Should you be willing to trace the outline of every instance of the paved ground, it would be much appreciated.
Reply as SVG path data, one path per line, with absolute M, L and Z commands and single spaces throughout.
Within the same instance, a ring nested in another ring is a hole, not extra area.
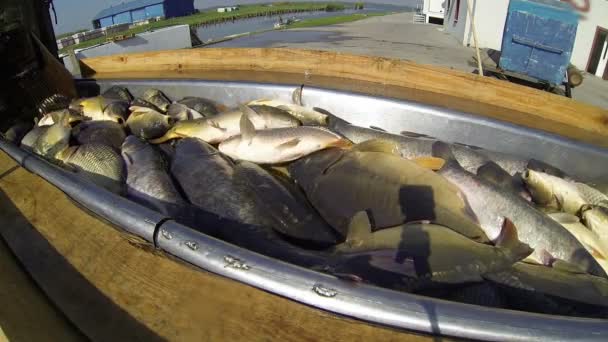
M 274 31 L 253 36 L 233 40 L 214 45 L 216 47 L 288 47 L 338 51 L 356 54 L 373 55 L 410 60 L 420 63 L 439 65 L 469 72 L 476 70 L 475 66 L 469 64 L 475 52 L 473 48 L 463 46 L 452 36 L 444 32 L 442 26 L 412 23 L 412 13 L 401 13 L 380 17 L 376 17 L 346 24 L 315 28 L 280 31 Z M 574 99 L 608 109 L 608 82 L 591 75 L 586 75 L 583 85 L 573 90 Z

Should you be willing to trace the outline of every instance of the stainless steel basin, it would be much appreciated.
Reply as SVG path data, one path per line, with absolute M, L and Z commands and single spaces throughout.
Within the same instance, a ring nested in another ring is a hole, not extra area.
M 0 140 L 0 148 L 10 154 L 27 169 L 45 178 L 91 210 L 130 232 L 141 236 L 167 252 L 204 269 L 317 308 L 375 323 L 398 328 L 441 335 L 486 340 L 506 341 L 608 340 L 608 320 L 562 317 L 495 309 L 451 302 L 346 281 L 296 266 L 252 252 L 202 234 L 95 186 L 76 179 L 69 173 Z M 560 168 L 570 174 L 586 180 L 603 178 L 608 167 L 608 150 L 561 138 L 557 136 L 488 119 L 420 104 L 314 88 L 304 88 L 303 99 L 306 104 L 324 108 L 352 123 L 363 127 L 374 126 L 393 133 L 409 131 L 430 135 L 447 141 L 463 143 L 541 160 Z M 260 98 L 278 98 L 289 100 L 295 86 L 225 82 L 153 80 L 84 80 L 79 82 L 80 89 L 98 89 L 102 91 L 114 85 L 127 86 L 136 97 L 149 87 L 160 89 L 173 99 L 189 96 L 200 96 L 216 100 L 229 106 Z

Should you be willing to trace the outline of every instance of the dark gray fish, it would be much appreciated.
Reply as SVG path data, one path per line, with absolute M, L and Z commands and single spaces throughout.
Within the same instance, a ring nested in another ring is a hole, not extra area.
M 167 96 L 157 89 L 148 89 L 143 93 L 142 98 L 155 106 L 159 109 L 164 113 L 166 113 L 171 102 L 167 97 Z
M 171 167 L 172 174 L 191 203 L 206 211 L 235 222 L 258 225 L 262 225 L 267 222 L 265 214 L 260 212 L 247 192 L 244 186 L 235 183 L 234 167 L 233 163 L 223 156 L 212 146 L 196 138 L 184 138 L 176 145 L 175 152 Z
M 34 126 L 33 122 L 29 121 L 19 121 L 13 125 L 7 130 L 4 133 L 5 139 L 13 143 L 18 144 Z
M 67 109 L 70 105 L 72 100 L 66 96 L 61 94 L 55 94 L 43 100 L 40 104 L 38 108 L 39 113 L 42 115 L 55 111 Z
M 204 117 L 210 117 L 218 114 L 219 110 L 213 101 L 204 98 L 196 97 L 186 97 L 176 102 L 184 105 L 200 114 Z
M 73 169 L 79 174 L 96 184 L 118 194 L 124 193 L 124 185 L 125 175 L 124 164 L 121 155 L 113 148 L 109 146 L 101 144 L 85 144 L 87 145 L 74 146 L 67 148 L 57 155 L 57 158 Z
M 605 307 L 608 307 L 608 280 L 604 278 L 582 273 L 578 273 L 554 267 L 549 267 L 541 265 L 535 265 L 522 262 L 518 262 L 510 269 L 494 273 L 489 273 L 483 276 L 492 282 L 533 295 L 548 296 L 570 300 L 576 302 Z
M 515 193 L 507 191 L 466 171 L 454 160 L 449 157 L 449 148 L 445 145 L 443 153 L 448 161 L 438 173 L 460 189 L 469 206 L 475 214 L 482 229 L 491 240 L 495 240 L 499 235 L 504 217 L 511 219 L 517 228 L 521 241 L 528 244 L 535 250 L 531 258 L 539 263 L 543 263 L 544 253 L 549 253 L 552 257 L 569 262 L 592 274 L 606 277 L 606 274 L 594 258 L 576 238 L 563 227 Z
M 168 108 L 167 115 L 177 121 L 183 121 L 188 120 L 201 119 L 205 117 L 196 111 L 190 108 L 185 105 L 178 103 L 172 103 Z
M 160 112 L 161 110 L 151 103 L 143 99 L 139 98 L 135 98 L 132 102 L 131 100 L 130 106 L 141 107 L 149 108 L 150 109 Z
M 186 203 L 175 186 L 168 172 L 168 165 L 165 161 L 161 153 L 157 148 L 134 136 L 128 136 L 122 145 L 121 153 L 125 162 L 127 175 L 126 179 L 127 189 L 127 195 L 142 204 L 172 217 L 177 217 Z
M 127 125 L 132 134 L 143 139 L 152 139 L 161 137 L 170 129 L 173 123 L 173 119 L 168 116 L 147 107 L 141 107 L 133 106 L 129 109 L 133 111 L 129 116 L 126 122 Z
M 129 103 L 134 100 L 132 95 L 127 88 L 126 88 L 122 86 L 115 85 L 117 86 L 113 86 L 104 92 L 102 95 L 104 98 L 114 100 L 120 100 L 125 101 Z
M 104 108 L 103 113 L 108 117 L 116 118 L 113 120 L 119 123 L 119 124 L 124 125 L 129 115 L 129 102 L 124 101 L 115 101 L 111 102 Z
M 487 307 L 502 308 L 508 308 L 509 303 L 507 298 L 497 286 L 488 282 L 483 282 L 463 286 L 452 291 L 446 299 L 457 302 Z
M 112 121 L 85 121 L 74 127 L 72 131 L 72 135 L 77 142 L 81 145 L 93 143 L 103 144 L 115 148 L 116 150 L 120 150 L 123 143 L 126 138 L 125 128 L 119 123 Z
M 242 179 L 256 202 L 272 220 L 274 229 L 289 237 L 300 241 L 309 242 L 319 245 L 330 245 L 338 242 L 337 234 L 303 199 L 301 194 L 295 194 L 295 185 L 288 189 L 287 184 L 281 182 L 264 169 L 253 163 L 243 161 L 235 166 L 235 177 Z

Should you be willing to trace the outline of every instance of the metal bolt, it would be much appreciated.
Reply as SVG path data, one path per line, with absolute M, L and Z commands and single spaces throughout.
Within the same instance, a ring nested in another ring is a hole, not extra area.
M 322 285 L 317 283 L 312 287 L 312 291 L 319 295 L 319 296 L 331 298 L 336 296 L 339 293 L 334 289 L 328 288 Z
M 226 263 L 225 267 L 228 267 L 236 269 L 248 270 L 252 268 L 245 262 L 237 258 L 228 255 L 223 258 Z
M 187 241 L 186 240 L 185 245 L 188 247 L 192 250 L 196 251 L 198 248 L 198 244 L 196 242 L 192 241 Z
M 161 229 L 161 234 L 165 239 L 170 240 L 173 238 L 172 234 L 168 231 L 165 229 Z

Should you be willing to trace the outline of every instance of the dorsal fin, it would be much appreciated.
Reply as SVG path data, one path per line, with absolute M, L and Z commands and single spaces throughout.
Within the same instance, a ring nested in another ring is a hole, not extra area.
M 399 147 L 397 144 L 387 140 L 379 139 L 371 139 L 373 140 L 368 140 L 358 144 L 354 145 L 352 148 L 353 151 L 362 152 L 377 152 L 390 154 L 398 156 L 401 156 L 399 151 Z
M 368 215 L 365 211 L 360 211 L 355 214 L 351 219 L 348 226 L 348 230 L 346 239 L 346 243 L 352 247 L 356 247 L 362 244 L 367 237 L 372 234 L 372 229 L 370 221 Z
M 247 114 L 243 114 L 241 117 L 240 122 L 240 129 L 242 140 L 245 142 L 250 143 L 253 138 L 255 135 L 255 128 L 253 124 L 249 119 Z
M 292 102 L 296 104 L 302 106 L 302 92 L 304 85 L 300 85 L 302 86 L 297 87 L 292 94 Z

